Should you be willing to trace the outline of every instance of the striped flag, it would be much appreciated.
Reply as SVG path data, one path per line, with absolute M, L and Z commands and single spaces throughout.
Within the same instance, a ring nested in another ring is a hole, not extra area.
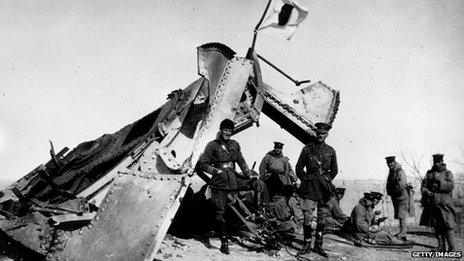
M 300 23 L 305 19 L 308 14 L 308 8 L 300 4 L 295 0 L 273 0 L 273 4 L 268 13 L 264 21 L 257 30 L 267 31 L 269 33 L 278 35 L 290 40 L 297 28 Z

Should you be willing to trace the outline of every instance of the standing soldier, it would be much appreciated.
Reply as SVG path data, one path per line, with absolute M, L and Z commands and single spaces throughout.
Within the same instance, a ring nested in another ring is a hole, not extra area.
M 292 169 L 292 168 L 287 157 L 283 155 L 282 151 L 284 143 L 278 142 L 274 142 L 274 149 L 270 151 L 265 155 L 260 164 L 259 169 L 260 179 L 265 182 L 269 193 L 269 198 L 271 199 L 277 194 L 281 194 L 283 186 L 291 186 L 297 181 L 297 177 Z
M 433 157 L 433 166 L 426 174 L 421 186 L 423 210 L 420 221 L 420 225 L 426 226 L 434 228 L 436 237 L 438 241 L 437 251 L 446 251 L 445 241 L 449 242 L 447 251 L 455 251 L 455 243 L 454 230 L 456 226 L 456 222 L 455 218 L 456 214 L 453 204 L 452 196 L 452 192 L 454 188 L 454 183 L 452 171 L 447 170 L 446 165 L 443 160 L 444 154 L 434 154 Z
M 310 252 L 311 248 L 311 220 L 312 214 L 317 206 L 317 217 L 316 236 L 315 240 L 314 251 L 322 256 L 327 257 L 328 255 L 322 247 L 323 241 L 323 233 L 325 225 L 325 218 L 329 211 L 327 203 L 335 193 L 335 188 L 332 182 L 338 172 L 337 162 L 335 150 L 324 142 L 331 127 L 329 124 L 320 122 L 315 124 L 316 130 L 316 140 L 308 144 L 303 148 L 296 165 L 296 173 L 301 182 L 299 190 L 304 217 L 304 245 L 299 254 L 306 254 Z
M 394 218 L 399 219 L 400 231 L 396 236 L 401 239 L 406 240 L 407 227 L 406 226 L 406 219 L 408 215 L 409 211 L 409 194 L 407 188 L 407 182 L 406 175 L 400 164 L 395 161 L 395 156 L 389 156 L 384 159 L 386 159 L 386 163 L 389 169 L 386 187 L 387 194 L 391 197 L 394 208 Z
M 213 175 L 209 183 L 213 203 L 215 207 L 215 220 L 216 230 L 221 240 L 221 245 L 220 250 L 222 253 L 229 254 L 228 241 L 225 228 L 225 219 L 224 215 L 229 191 L 246 190 L 255 190 L 256 194 L 257 204 L 258 206 L 263 186 L 261 182 L 255 178 L 249 178 L 252 173 L 243 157 L 239 143 L 237 141 L 230 139 L 234 129 L 234 122 L 229 119 L 225 119 L 220 124 L 220 130 L 217 139 L 212 141 L 207 144 L 199 162 L 199 169 Z M 235 170 L 235 162 L 239 165 L 245 176 L 239 175 Z

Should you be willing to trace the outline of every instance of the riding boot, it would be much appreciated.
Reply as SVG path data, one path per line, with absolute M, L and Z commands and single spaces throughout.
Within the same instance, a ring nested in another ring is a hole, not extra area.
M 328 257 L 328 255 L 322 247 L 323 241 L 323 227 L 318 226 L 316 231 L 315 244 L 314 248 L 314 252 L 324 257 Z
M 454 230 L 448 230 L 445 232 L 447 243 L 448 241 L 448 247 L 447 251 L 456 251 L 455 244 L 455 235 Z
M 435 230 L 435 235 L 437 239 L 438 243 L 438 246 L 433 250 L 438 251 L 445 251 L 445 243 L 444 241 L 445 239 L 442 233 L 436 229 Z
M 209 249 L 215 248 L 214 247 L 211 243 L 210 239 L 210 235 L 206 234 L 208 235 L 205 235 L 202 239 L 203 244 Z
M 399 235 L 398 237 L 405 241 L 407 240 L 406 233 L 407 235 L 406 218 L 401 218 L 399 219 L 400 229 Z
M 304 243 L 302 248 L 298 253 L 298 255 L 302 255 L 309 254 L 311 251 L 312 230 L 311 226 L 306 226 L 306 224 L 303 228 L 304 239 Z
M 256 191 L 255 195 L 255 201 L 256 213 L 255 222 L 260 223 L 266 220 L 265 216 L 264 215 L 264 211 L 263 197 L 263 192 L 259 191 Z
M 221 243 L 220 252 L 224 253 L 225 254 L 230 254 L 229 247 L 229 245 L 228 240 L 226 236 L 222 236 L 221 239 Z

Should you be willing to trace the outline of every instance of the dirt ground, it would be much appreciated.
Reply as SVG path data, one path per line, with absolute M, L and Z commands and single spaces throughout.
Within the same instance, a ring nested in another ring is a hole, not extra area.
M 251 260 L 256 261 L 289 260 L 374 260 L 378 261 L 401 260 L 418 260 L 418 258 L 411 258 L 411 251 L 428 251 L 437 244 L 436 240 L 432 237 L 428 235 L 409 235 L 409 240 L 413 241 L 419 244 L 410 249 L 377 249 L 353 246 L 352 243 L 336 235 L 327 234 L 324 239 L 324 247 L 329 254 L 329 258 L 322 257 L 314 253 L 298 258 L 292 255 L 296 251 L 290 248 L 289 251 L 282 249 L 276 252 L 263 252 L 251 251 L 233 242 L 230 245 L 230 255 L 226 255 L 219 252 L 220 241 L 212 238 L 211 243 L 215 248 L 209 250 L 201 241 L 194 239 L 183 239 L 167 235 L 157 255 L 155 260 L 216 260 L 227 261 L 238 260 L 242 261 Z M 458 248 L 463 252 L 464 246 L 464 240 L 460 239 L 458 242 Z M 420 260 L 449 260 L 451 259 L 439 258 L 430 259 L 425 258 L 420 258 Z M 450 260 L 459 260 L 454 258 Z

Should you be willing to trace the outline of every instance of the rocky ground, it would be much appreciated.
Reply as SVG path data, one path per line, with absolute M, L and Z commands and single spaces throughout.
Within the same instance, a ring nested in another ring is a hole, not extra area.
M 338 236 L 330 234 L 325 236 L 324 247 L 329 254 L 329 258 L 325 258 L 313 253 L 298 258 L 293 256 L 297 251 L 291 248 L 287 249 L 284 248 L 276 252 L 266 251 L 251 251 L 243 247 L 236 243 L 232 242 L 230 246 L 230 255 L 225 255 L 219 252 L 220 241 L 217 239 L 210 240 L 215 249 L 208 249 L 201 241 L 194 239 L 183 239 L 167 235 L 155 260 L 216 260 L 227 261 L 238 260 L 242 261 L 251 260 L 261 261 L 282 260 L 369 260 L 381 261 L 394 260 L 416 260 L 419 258 L 411 258 L 411 251 L 429 251 L 432 247 L 436 246 L 436 240 L 430 235 L 419 234 L 409 235 L 409 239 L 417 243 L 410 249 L 378 249 L 353 246 L 352 243 Z M 460 238 L 458 249 L 464 250 L 464 241 Z M 451 260 L 444 258 L 435 258 L 433 260 Z M 421 260 L 432 260 L 426 258 L 421 258 Z

